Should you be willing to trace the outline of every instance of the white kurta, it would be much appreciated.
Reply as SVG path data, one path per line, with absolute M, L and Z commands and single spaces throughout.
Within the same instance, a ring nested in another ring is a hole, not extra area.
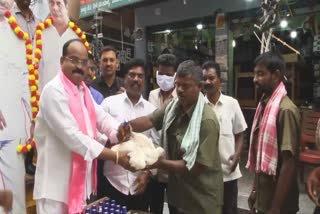
M 25 48 L 25 44 L 23 40 L 18 39 L 11 29 L 6 21 L 4 22 L 0 22 L 0 42 L 1 46 L 0 51 L 0 100 L 1 98 L 0 108 L 7 122 L 7 126 L 4 130 L 0 131 L 0 190 L 5 188 L 13 191 L 14 200 L 13 205 L 13 213 L 25 213 L 25 197 L 24 178 L 25 172 L 23 155 L 17 153 L 16 148 L 19 143 L 24 144 L 29 134 L 31 117 L 29 99 L 30 101 L 30 96 L 28 82 L 28 71 L 26 63 Z
M 60 59 L 62 55 L 62 49 L 64 44 L 68 41 L 72 39 L 78 38 L 78 37 L 73 30 L 69 28 L 60 36 L 56 29 L 53 25 L 43 31 L 42 36 L 42 57 L 39 64 L 39 89 L 41 92 L 45 85 L 56 76 L 58 71 L 61 70 Z
M 75 119 L 70 111 L 68 98 L 58 74 L 54 79 L 47 84 L 42 93 L 40 99 L 40 110 L 37 117 L 37 121 L 35 129 L 35 136 L 38 154 L 37 168 L 35 178 L 34 199 L 48 199 L 67 204 L 68 200 L 68 194 L 72 160 L 72 152 L 75 152 L 83 156 L 86 161 L 91 163 L 102 151 L 104 146 L 89 136 L 82 133 L 79 128 Z M 97 125 L 97 130 L 107 135 L 111 142 L 116 143 L 117 139 L 116 135 L 119 124 L 108 114 L 103 111 L 101 107 L 94 103 L 96 113 Z M 86 191 L 91 191 L 87 189 Z
M 111 96 L 105 99 L 101 104 L 104 110 L 116 119 L 119 123 L 123 123 L 126 119 L 128 121 L 138 117 L 145 116 L 151 113 L 155 110 L 155 107 L 141 96 L 140 100 L 134 105 L 132 103 L 125 92 L 117 95 Z M 105 161 L 104 166 L 104 175 L 115 188 L 119 191 L 126 195 L 132 194 L 131 195 L 135 194 L 133 183 L 134 183 L 136 179 L 140 172 L 131 172 L 125 169 L 120 166 L 115 164 L 111 161 Z M 143 133 L 149 137 L 153 136 L 151 134 L 152 130 L 151 129 Z M 154 133 L 156 131 L 153 129 Z

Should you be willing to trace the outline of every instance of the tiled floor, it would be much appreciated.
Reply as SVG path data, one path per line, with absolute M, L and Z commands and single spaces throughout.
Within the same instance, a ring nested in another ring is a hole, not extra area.
M 251 188 L 253 181 L 253 175 L 250 173 L 248 171 L 245 167 L 246 162 L 247 158 L 247 154 L 245 153 L 244 152 L 240 165 L 243 176 L 239 181 L 238 186 L 239 190 L 238 199 L 239 214 L 247 214 L 246 210 L 248 210 L 247 199 L 251 190 Z M 312 214 L 314 209 L 314 205 L 313 204 L 308 197 L 306 193 L 304 184 L 300 184 L 300 195 L 299 202 L 300 210 L 297 214 Z M 165 203 L 164 212 L 164 214 L 169 214 L 169 209 L 168 211 L 167 203 Z M 307 168 L 305 175 L 305 180 L 310 169 L 308 170 Z
M 238 207 L 244 209 L 248 209 L 247 199 L 250 193 L 253 181 L 253 176 L 245 167 L 245 166 L 247 159 L 247 154 L 245 153 L 244 152 L 242 160 L 240 164 L 241 171 L 243 175 L 243 176 L 239 181 L 238 186 L 239 190 L 238 197 Z M 299 188 L 300 190 L 299 204 L 300 210 L 297 214 L 312 214 L 315 206 L 313 204 L 309 198 L 305 190 L 305 185 L 301 183 Z M 306 179 L 310 169 L 306 169 L 305 172 L 305 179 Z

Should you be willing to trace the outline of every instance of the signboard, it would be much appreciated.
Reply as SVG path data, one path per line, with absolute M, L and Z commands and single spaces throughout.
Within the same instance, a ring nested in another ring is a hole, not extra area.
M 97 10 L 103 11 L 104 9 L 108 9 L 110 10 L 125 6 L 144 1 L 142 0 L 88 0 L 84 1 L 81 1 L 80 12 L 80 18 L 81 18 L 93 15 Z

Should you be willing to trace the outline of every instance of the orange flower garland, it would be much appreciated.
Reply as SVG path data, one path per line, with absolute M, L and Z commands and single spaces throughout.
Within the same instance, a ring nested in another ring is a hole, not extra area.
M 23 31 L 16 21 L 15 17 L 11 15 L 11 11 L 6 11 L 5 16 L 8 20 L 8 22 L 18 38 L 25 40 L 26 54 L 26 62 L 28 66 L 29 76 L 29 87 L 31 96 L 30 101 L 32 109 L 32 122 L 35 123 L 37 114 L 39 110 L 39 102 L 40 94 L 38 89 L 39 77 L 38 70 L 40 61 L 42 57 L 42 31 L 47 28 L 51 26 L 53 22 L 53 17 L 48 17 L 45 21 L 38 24 L 36 30 L 36 46 L 33 57 L 33 50 L 32 41 L 27 33 Z M 85 35 L 82 31 L 74 22 L 70 21 L 69 26 L 77 35 L 83 42 L 88 52 L 90 51 L 90 47 Z M 21 152 L 26 153 L 32 149 L 36 147 L 34 139 L 30 140 L 24 145 L 19 144 L 17 147 L 17 152 Z
M 84 44 L 88 52 L 90 51 L 90 47 L 88 41 L 87 41 L 85 33 L 83 33 L 83 32 L 74 22 L 70 21 L 69 23 L 69 27 L 75 32 L 82 41 Z
M 38 111 L 39 101 L 38 80 L 38 72 L 37 68 L 33 65 L 33 52 L 32 41 L 27 33 L 23 31 L 16 21 L 15 17 L 11 15 L 11 11 L 5 11 L 5 16 L 8 20 L 8 22 L 19 39 L 25 40 L 26 56 L 26 63 L 28 67 L 29 75 L 29 87 L 31 94 L 31 99 L 30 101 L 32 109 L 32 122 L 35 122 L 35 118 Z M 17 152 L 21 152 L 26 153 L 32 149 L 33 148 L 35 148 L 35 143 L 33 138 L 31 141 L 29 141 L 24 145 L 19 144 L 17 147 Z

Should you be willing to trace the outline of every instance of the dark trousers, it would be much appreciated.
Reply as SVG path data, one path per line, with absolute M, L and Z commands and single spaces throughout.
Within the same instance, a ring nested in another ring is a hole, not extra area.
M 238 212 L 237 202 L 238 194 L 238 189 L 237 180 L 231 180 L 233 181 L 224 182 L 224 201 L 223 210 L 223 214 L 237 214 Z
M 316 207 L 314 211 L 314 214 L 320 214 L 320 207 Z
M 98 160 L 97 167 L 97 193 L 98 199 L 99 199 L 105 196 L 104 191 L 107 188 L 105 182 L 105 176 L 103 175 L 104 161 L 102 160 Z
M 148 192 L 149 200 L 150 212 L 156 214 L 161 214 L 163 213 L 164 199 L 165 191 L 167 187 L 167 183 L 158 182 L 156 179 L 150 179 L 150 181 L 148 185 Z
M 127 210 L 131 210 L 148 211 L 148 207 L 147 194 L 135 195 L 126 195 L 122 193 L 115 188 L 110 183 L 107 178 L 103 177 L 104 179 L 104 183 L 103 187 L 106 189 L 101 189 L 100 193 L 101 193 L 111 199 L 116 201 L 116 203 L 127 207 Z

